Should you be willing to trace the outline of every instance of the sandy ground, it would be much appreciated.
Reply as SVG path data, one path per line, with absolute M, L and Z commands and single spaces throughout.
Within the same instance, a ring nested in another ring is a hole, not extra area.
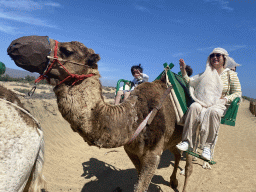
M 57 108 L 56 99 L 32 99 L 20 97 L 25 106 L 37 119 L 40 122 L 45 134 L 45 144 L 46 142 L 45 156 L 44 175 L 48 183 L 48 188 L 49 192 L 67 191 L 82 192 L 112 192 L 116 189 L 116 191 L 129 192 L 133 191 L 133 186 L 137 179 L 137 174 L 135 168 L 122 147 L 113 149 L 100 149 L 96 147 L 89 147 L 77 133 L 73 132 L 68 123 L 62 117 Z M 203 161 L 201 160 L 194 161 L 194 166 L 193 173 L 189 182 L 188 187 L 188 192 L 256 192 L 256 117 L 251 114 L 249 110 L 249 101 L 243 101 L 239 109 L 235 127 L 221 125 L 219 137 L 215 151 L 215 160 L 217 164 L 213 165 L 211 170 L 202 169 Z M 185 176 L 178 174 L 179 185 L 177 190 L 173 190 L 168 186 L 170 176 L 173 170 L 174 160 L 173 156 L 169 151 L 164 151 L 158 168 L 148 190 L 154 192 L 161 191 L 165 192 L 182 191 Z M 180 164 L 180 168 L 185 168 L 185 162 L 183 158 Z M 7 88 L 14 88 L 8 83 L 3 83 Z M 113 99 L 106 99 L 107 102 L 113 102 Z

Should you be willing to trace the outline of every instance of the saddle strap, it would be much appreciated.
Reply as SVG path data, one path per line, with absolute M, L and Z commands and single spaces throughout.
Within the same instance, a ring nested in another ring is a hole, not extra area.
M 161 108 L 164 101 L 166 97 L 170 94 L 171 90 L 173 87 L 171 86 L 169 86 L 162 96 L 158 105 L 158 106 L 155 107 L 152 111 L 152 113 L 148 120 L 147 124 L 150 125 L 156 114 Z
M 130 144 L 139 134 L 145 127 L 148 123 L 149 126 L 150 124 L 154 118 L 159 109 L 161 108 L 164 101 L 167 95 L 169 95 L 170 92 L 172 88 L 172 86 L 171 86 L 169 87 L 168 87 L 162 96 L 159 103 L 147 116 L 139 126 L 134 133 L 131 138 L 128 142 L 127 144 Z

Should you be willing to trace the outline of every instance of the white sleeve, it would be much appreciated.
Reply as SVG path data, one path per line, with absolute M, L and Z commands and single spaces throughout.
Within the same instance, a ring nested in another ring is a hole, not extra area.
M 149 78 L 150 77 L 146 74 L 142 73 L 143 81 L 148 82 Z

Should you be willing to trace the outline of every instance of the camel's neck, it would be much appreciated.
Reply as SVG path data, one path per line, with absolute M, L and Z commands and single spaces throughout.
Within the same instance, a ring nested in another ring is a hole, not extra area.
M 85 80 L 79 84 L 74 86 L 60 85 L 54 89 L 57 99 L 59 110 L 64 118 L 69 122 L 73 130 L 77 132 L 91 145 L 108 148 L 118 147 L 127 143 L 133 132 L 133 125 L 137 118 L 135 107 L 136 98 L 129 98 L 130 102 L 126 102 L 119 106 L 113 106 L 105 103 L 102 94 L 102 90 L 100 82 L 96 75 Z

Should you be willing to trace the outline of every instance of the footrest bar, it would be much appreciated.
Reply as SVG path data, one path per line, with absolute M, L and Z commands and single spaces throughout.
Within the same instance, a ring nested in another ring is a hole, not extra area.
M 211 161 L 205 160 L 205 159 L 201 157 L 202 156 L 194 152 L 187 150 L 189 151 L 184 151 L 191 155 L 195 157 L 199 158 L 207 162 L 212 165 L 215 164 L 217 163 L 215 161 Z

